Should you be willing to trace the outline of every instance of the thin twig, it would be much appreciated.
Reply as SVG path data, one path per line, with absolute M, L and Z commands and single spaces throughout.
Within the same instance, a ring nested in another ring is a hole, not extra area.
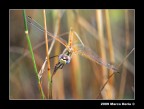
M 129 53 L 118 66 L 118 69 L 125 61 L 135 49 L 134 47 Z
M 98 98 L 100 95 L 102 91 L 105 87 L 107 83 L 108 83 L 110 79 L 115 73 L 112 73 L 109 77 L 107 81 L 105 82 L 103 86 L 100 90 L 96 98 Z

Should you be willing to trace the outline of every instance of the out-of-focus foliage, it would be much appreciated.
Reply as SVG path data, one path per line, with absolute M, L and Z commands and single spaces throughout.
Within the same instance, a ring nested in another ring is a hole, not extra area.
M 9 56 L 10 62 L 9 82 L 10 84 L 10 99 L 41 99 L 36 78 L 34 71 L 32 60 L 29 54 L 25 54 L 28 52 L 28 46 L 24 32 L 24 25 L 22 13 L 22 10 L 10 10 L 10 26 L 10 58 Z M 102 99 L 107 98 L 108 95 L 102 95 L 98 98 L 97 97 L 100 90 L 103 85 L 102 81 L 107 79 L 103 78 L 102 66 L 94 63 L 86 58 L 75 54 L 72 58 L 70 64 L 66 64 L 62 69 L 58 70 L 53 79 L 53 99 Z M 107 29 L 106 24 L 106 16 L 105 11 L 107 10 L 102 10 L 102 21 L 101 25 L 103 26 L 102 30 L 104 39 L 103 41 L 106 46 L 100 46 L 100 40 L 98 28 L 99 23 L 97 17 L 98 17 L 97 10 L 46 10 L 47 14 L 47 28 L 50 33 L 55 34 L 58 32 L 58 34 L 62 34 L 69 31 L 71 26 L 76 31 L 85 45 L 91 49 L 101 57 L 101 49 L 105 50 L 105 54 L 107 62 L 111 63 L 110 55 L 109 53 L 111 49 L 108 45 Z M 135 15 L 134 10 L 108 10 L 109 14 L 109 19 L 112 42 L 114 57 L 115 62 L 111 64 L 119 65 L 134 46 L 134 19 Z M 135 74 L 134 69 L 135 65 L 134 60 L 134 51 L 125 61 L 119 68 L 120 74 L 115 74 L 110 83 L 112 89 L 113 87 L 114 95 L 114 99 L 134 99 L 135 89 L 134 82 Z M 29 24 L 29 33 L 34 52 L 35 57 L 38 70 L 40 69 L 45 59 L 46 55 L 44 40 L 44 33 L 38 30 Z M 26 10 L 27 16 L 30 16 L 43 26 L 43 19 L 42 10 Z M 56 41 L 52 50 L 49 56 L 59 55 L 63 51 L 65 47 L 57 41 Z M 42 79 L 42 84 L 45 95 L 48 93 L 47 87 L 47 72 L 44 72 Z M 54 67 L 58 61 L 57 57 L 50 60 L 51 66 L 52 72 Z M 60 37 L 67 41 L 68 39 L 68 35 L 64 35 Z M 74 37 L 74 43 L 80 43 L 75 36 Z M 52 41 L 49 35 L 49 47 Z M 107 74 L 109 74 L 109 70 L 106 70 Z M 42 46 L 37 47 L 40 43 Z M 107 92 L 110 94 L 113 92 Z M 59 30 L 56 29 L 59 28 Z

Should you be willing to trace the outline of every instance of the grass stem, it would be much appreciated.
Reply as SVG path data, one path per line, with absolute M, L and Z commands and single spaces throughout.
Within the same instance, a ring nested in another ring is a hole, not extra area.
M 105 10 L 105 14 L 106 26 L 106 32 L 107 30 L 106 34 L 107 32 L 107 37 L 108 41 L 106 42 L 108 42 L 109 54 L 110 63 L 112 64 L 116 63 L 115 62 L 114 50 L 112 37 L 111 30 L 111 24 L 109 14 L 109 10 Z M 110 88 L 111 86 L 110 90 L 111 94 L 111 98 L 114 99 L 115 97 L 114 83 L 115 79 L 114 81 L 114 76 L 110 78 L 112 79 L 109 80 Z M 114 72 L 110 70 L 108 76 L 113 75 Z
M 24 23 L 25 28 L 25 32 L 28 44 L 31 55 L 34 67 L 34 68 L 37 78 L 38 83 L 42 97 L 43 100 L 45 98 L 43 90 L 41 85 L 40 80 L 38 77 L 38 72 L 35 60 L 33 51 L 30 39 L 28 31 L 27 21 L 26 17 L 26 13 L 24 9 L 23 11 Z
M 48 61 L 47 60 L 48 70 L 48 98 L 51 99 L 52 99 L 52 81 L 50 69 L 50 63 L 48 51 L 48 43 L 47 32 L 46 19 L 46 15 L 45 10 L 43 10 L 44 22 L 44 31 L 46 46 L 46 54 Z

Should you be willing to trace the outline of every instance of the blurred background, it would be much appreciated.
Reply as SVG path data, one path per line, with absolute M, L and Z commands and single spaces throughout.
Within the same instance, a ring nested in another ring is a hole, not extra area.
M 84 9 L 82 10 L 46 10 L 47 26 L 47 30 L 51 33 L 58 36 L 64 34 L 60 37 L 67 41 L 69 36 L 68 33 L 71 26 L 75 32 L 79 35 L 85 46 L 89 48 L 98 55 L 106 62 L 118 67 L 120 74 L 116 73 L 109 79 L 108 83 L 104 86 L 103 90 L 101 90 L 103 86 L 113 72 L 102 66 L 87 58 L 77 54 L 73 55 L 70 63 L 65 65 L 63 69 L 59 69 L 53 78 L 53 99 L 135 99 L 135 61 L 134 63 L 135 56 L 133 51 L 127 59 L 124 59 L 130 51 L 135 47 L 134 25 L 135 15 L 134 10 L 88 10 Z M 41 99 L 41 97 L 36 77 L 34 70 L 32 59 L 29 53 L 28 45 L 25 34 L 23 14 L 22 15 L 22 10 L 10 10 L 9 12 L 10 20 L 9 18 L 10 34 L 10 49 L 9 53 L 10 67 L 9 78 L 10 88 L 9 93 L 10 99 Z M 46 55 L 46 51 L 44 33 L 33 26 L 28 22 L 29 33 L 32 45 L 38 71 L 40 70 L 45 59 Z M 39 23 L 44 28 L 43 18 L 43 14 L 42 10 L 26 10 L 26 15 L 29 16 Z M 61 54 L 65 48 L 59 41 L 55 41 L 54 45 L 50 53 L 50 57 Z M 47 72 L 44 72 L 42 76 L 42 87 L 45 95 L 47 96 L 48 92 L 48 79 Z M 58 57 L 56 57 L 51 59 L 50 60 L 51 73 L 53 71 L 54 67 L 58 62 Z M 52 37 L 48 36 L 49 42 L 49 48 L 53 42 Z M 80 43 L 74 35 L 74 40 L 73 44 Z

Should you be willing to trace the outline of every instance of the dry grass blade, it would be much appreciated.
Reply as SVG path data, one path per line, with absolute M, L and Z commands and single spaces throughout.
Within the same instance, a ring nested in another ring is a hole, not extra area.
M 41 79 L 43 72 L 44 74 L 46 64 L 47 62 L 47 58 L 46 58 L 38 74 L 39 79 Z
M 76 36 L 82 45 L 83 47 L 84 45 L 84 44 L 81 39 L 79 35 L 74 31 L 75 36 Z
M 112 73 L 109 77 L 108 79 L 104 84 L 100 90 L 96 98 L 99 98 L 100 95 L 103 90 L 111 78 L 115 73 Z
M 48 43 L 47 32 L 46 19 L 46 15 L 45 10 L 43 10 L 44 22 L 44 32 L 46 44 L 46 54 L 48 61 L 47 60 L 48 70 L 48 98 L 51 99 L 52 99 L 52 85 L 51 78 L 50 67 L 50 63 L 48 51 Z
M 118 66 L 119 69 L 122 65 L 122 63 L 123 65 L 125 61 L 131 54 L 135 49 L 134 47 L 127 55 L 123 60 Z
M 60 28 L 60 19 L 62 18 L 63 14 L 63 13 L 58 11 L 53 14 L 55 14 L 59 15 L 57 17 L 53 17 L 56 19 L 54 19 L 56 22 L 54 35 L 56 36 L 54 37 L 58 37 L 58 35 Z M 54 38 L 51 45 L 52 46 L 50 46 L 48 54 L 50 54 L 56 40 Z M 56 15 L 54 15 L 54 16 L 55 16 Z
M 109 10 L 105 10 L 106 24 L 107 37 L 108 41 L 107 39 L 109 51 L 110 62 L 113 64 L 115 63 L 114 49 L 112 39 L 111 28 L 111 24 L 109 16 Z M 111 92 L 111 98 L 114 99 L 115 99 L 115 95 L 114 84 L 114 77 L 115 76 L 111 77 L 110 82 L 109 80 L 110 90 L 108 91 L 113 92 L 112 94 Z M 113 71 L 110 70 L 108 76 L 109 74 L 109 76 L 113 74 Z
M 102 10 L 96 10 L 96 15 L 97 19 L 96 19 L 98 27 L 98 31 L 99 41 L 99 46 L 101 47 L 100 51 L 100 55 L 102 56 L 100 56 L 106 63 L 106 53 L 104 48 L 105 46 L 104 38 L 103 29 L 103 21 Z M 101 72 L 102 76 L 102 84 L 104 84 L 107 78 L 107 69 L 103 67 L 102 68 L 102 74 Z M 112 93 L 107 91 L 109 90 L 106 90 L 106 87 L 105 90 L 102 91 L 102 95 L 103 99 L 109 99 L 111 98 L 107 95 L 111 95 L 107 93 Z

